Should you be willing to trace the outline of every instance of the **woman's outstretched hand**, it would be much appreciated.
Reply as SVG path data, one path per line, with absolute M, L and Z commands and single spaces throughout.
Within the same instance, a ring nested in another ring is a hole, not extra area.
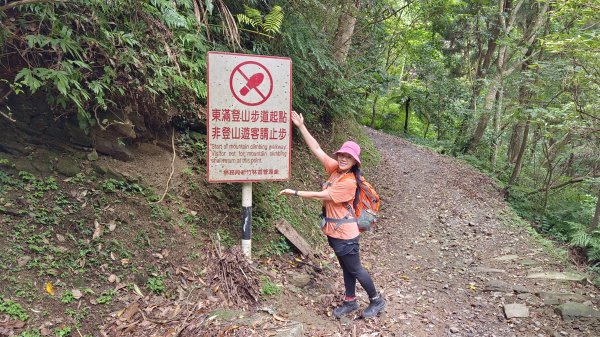
M 279 192 L 279 195 L 295 195 L 296 191 L 297 190 L 289 189 L 284 189 Z
M 291 113 L 292 121 L 296 127 L 300 127 L 303 125 L 304 121 L 302 114 L 298 114 L 296 111 L 292 110 L 292 115 Z

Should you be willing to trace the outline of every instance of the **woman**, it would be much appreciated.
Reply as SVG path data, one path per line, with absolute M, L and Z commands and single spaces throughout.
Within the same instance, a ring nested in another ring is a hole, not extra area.
M 365 318 L 374 317 L 385 308 L 386 303 L 382 296 L 378 293 L 370 275 L 361 265 L 359 251 L 359 232 L 352 207 L 357 185 L 355 175 L 358 171 L 361 164 L 360 159 L 360 146 L 352 141 L 345 142 L 335 154 L 337 160 L 326 154 L 305 126 L 303 116 L 292 110 L 292 121 L 300 131 L 305 142 L 311 151 L 324 166 L 329 176 L 321 191 L 301 191 L 290 189 L 281 190 L 280 195 L 287 195 L 323 201 L 324 219 L 322 223 L 322 231 L 327 237 L 329 245 L 333 248 L 343 272 L 345 291 L 345 298 L 342 304 L 333 310 L 334 317 L 339 318 L 358 309 L 358 305 L 355 292 L 357 279 L 370 298 L 370 304 L 363 312 L 362 316 Z

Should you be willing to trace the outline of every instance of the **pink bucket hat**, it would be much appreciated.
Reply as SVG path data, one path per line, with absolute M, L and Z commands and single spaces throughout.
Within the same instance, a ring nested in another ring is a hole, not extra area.
M 359 158 L 361 150 L 359 145 L 356 143 L 352 141 L 348 141 L 343 144 L 339 150 L 334 153 L 334 155 L 341 153 L 349 154 L 351 156 L 356 160 L 360 167 L 361 163 L 360 158 Z

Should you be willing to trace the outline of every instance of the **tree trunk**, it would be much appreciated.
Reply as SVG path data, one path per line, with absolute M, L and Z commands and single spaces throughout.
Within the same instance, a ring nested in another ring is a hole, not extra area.
M 442 130 L 441 121 L 441 95 L 438 94 L 437 107 L 436 111 L 437 115 L 436 123 L 437 133 L 437 141 L 439 141 L 444 138 L 444 131 Z
M 373 128 L 375 123 L 376 113 L 376 108 L 377 102 L 379 98 L 379 95 L 376 95 L 373 102 L 372 109 L 372 119 L 371 117 L 370 127 Z
M 525 123 L 522 121 L 518 121 L 514 127 L 511 136 L 510 142 L 507 153 L 509 163 L 514 164 L 516 163 L 522 142 L 526 140 L 524 136 Z M 520 109 L 524 111 L 530 107 L 530 100 L 532 93 L 528 86 L 524 83 L 522 83 L 519 88 L 519 92 L 518 101 Z M 535 160 L 535 148 L 537 143 L 537 139 L 534 132 L 532 151 L 531 154 L 532 160 Z M 521 67 L 521 71 L 526 71 L 532 62 L 530 60 L 526 60 Z M 524 56 L 528 58 L 533 54 L 533 46 L 530 46 Z M 539 71 L 537 71 L 534 83 L 537 83 L 539 79 Z M 543 52 L 540 52 L 539 59 L 541 62 Z M 537 168 L 533 162 L 534 169 L 534 176 L 537 169 Z
M 479 12 L 475 15 L 476 19 L 475 24 L 469 27 L 473 27 L 473 33 L 476 37 L 477 56 L 475 61 L 476 69 L 474 78 L 470 78 L 472 91 L 467 115 L 466 113 L 461 122 L 459 130 L 454 142 L 454 152 L 456 151 L 465 152 L 466 141 L 470 123 L 477 110 L 477 102 L 482 85 L 482 80 L 487 70 L 482 68 L 483 52 L 483 47 L 484 43 L 481 38 L 480 26 L 479 22 L 480 18 Z M 468 69 L 472 68 L 470 61 L 470 44 L 468 42 L 464 57 L 469 63 Z M 494 39 L 498 36 L 491 36 L 490 39 Z M 488 48 L 491 46 L 488 40 Z M 497 44 L 493 44 L 494 50 Z M 495 32 L 499 32 L 497 29 Z
M 474 153 L 476 149 L 482 139 L 488 124 L 490 118 L 492 114 L 492 110 L 494 106 L 495 97 L 498 90 L 498 84 L 496 83 L 491 86 L 485 98 L 484 111 L 480 117 L 475 131 L 473 135 L 469 141 L 466 147 L 466 153 Z
M 597 198 L 598 198 L 596 206 L 595 212 L 591 225 L 592 230 L 597 229 L 600 221 L 600 188 L 598 191 Z
M 513 171 L 505 188 L 504 193 L 507 198 L 510 192 L 510 188 L 514 185 L 520 173 L 522 166 L 524 154 L 526 149 L 530 123 L 531 119 L 531 116 L 529 116 L 525 124 L 523 134 L 523 140 L 520 147 L 515 166 L 514 165 Z
M 471 97 L 467 113 L 466 113 L 461 122 L 458 133 L 455 139 L 454 145 L 455 151 L 459 151 L 464 153 L 468 144 L 468 135 L 470 124 L 477 110 L 477 100 L 479 96 L 480 90 L 480 85 L 473 85 L 473 92 L 471 93 Z M 479 79 L 475 79 L 476 82 Z
M 357 20 L 357 13 L 361 1 L 345 0 L 339 17 L 333 47 L 333 56 L 339 65 L 344 65 L 346 61 Z
M 542 138 L 542 134 L 540 128 L 534 125 L 533 130 L 530 150 L 531 166 L 533 169 L 533 184 L 534 188 L 540 188 L 542 179 L 541 169 L 541 165 L 539 165 L 539 161 L 541 161 L 541 158 L 538 158 L 538 146 L 540 143 L 540 139 Z
M 405 104 L 405 118 L 404 129 L 404 133 L 407 134 L 408 132 L 409 113 L 410 102 L 411 98 L 409 97 L 408 97 Z
M 455 141 L 455 148 L 465 154 L 471 143 L 471 139 L 468 137 L 469 125 L 474 116 L 477 114 L 477 103 L 480 94 L 483 87 L 483 83 L 489 69 L 493 64 L 493 56 L 498 44 L 497 40 L 501 31 L 500 28 L 500 18 L 492 25 L 491 33 L 487 41 L 487 48 L 485 54 L 483 51 L 483 46 L 485 42 L 481 40 L 481 33 L 479 30 L 479 15 L 477 15 L 475 26 L 475 34 L 477 38 L 477 46 L 478 50 L 477 57 L 477 67 L 475 73 L 475 77 L 472 82 L 472 93 L 469 105 L 469 113 L 465 115 L 461 123 L 459 134 Z M 467 59 L 469 59 L 467 54 Z
M 546 161 L 542 164 L 544 167 L 548 167 L 552 166 L 558 155 L 560 154 L 564 147 L 566 145 L 572 140 L 573 134 L 569 131 L 564 135 L 560 139 L 555 141 L 553 138 L 550 139 L 551 145 L 548 147 Z
M 524 122 L 518 122 L 513 128 L 508 148 L 507 154 L 509 163 L 513 164 L 516 163 L 519 152 L 523 139 L 523 135 L 525 124 Z
M 491 156 L 490 160 L 492 169 L 495 170 L 499 145 L 500 135 L 500 123 L 499 121 L 501 117 L 503 106 L 503 98 L 504 92 L 501 87 L 496 94 L 496 107 L 495 112 L 493 118 L 493 133 L 492 142 L 491 146 L 492 146 Z
M 551 187 L 554 174 L 554 170 L 556 166 L 550 158 L 550 148 L 547 144 L 543 144 L 543 148 L 542 151 L 545 157 L 545 161 L 548 165 L 546 175 L 544 179 L 542 188 L 544 192 L 543 200 L 542 205 L 542 211 L 546 211 L 547 204 L 549 193 Z
M 571 177 L 575 175 L 574 168 L 575 154 L 573 153 L 571 153 L 567 162 L 565 165 L 564 174 L 567 176 Z

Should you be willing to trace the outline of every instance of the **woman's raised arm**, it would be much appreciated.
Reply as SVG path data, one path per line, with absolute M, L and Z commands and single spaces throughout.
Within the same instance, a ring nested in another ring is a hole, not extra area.
M 304 119 L 302 115 L 297 113 L 296 111 L 292 111 L 292 121 L 300 131 L 302 135 L 305 142 L 311 151 L 324 166 L 327 159 L 330 158 L 321 148 L 317 141 L 309 132 L 304 124 Z

